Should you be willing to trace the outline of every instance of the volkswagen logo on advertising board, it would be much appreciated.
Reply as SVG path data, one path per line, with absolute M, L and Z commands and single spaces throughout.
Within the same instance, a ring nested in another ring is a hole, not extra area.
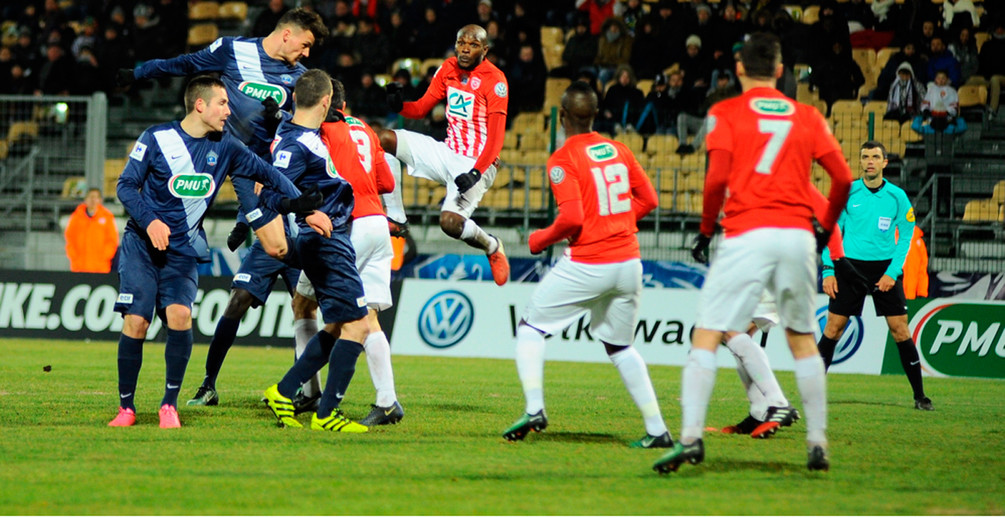
M 841 337 L 838 341 L 834 354 L 832 365 L 837 365 L 851 358 L 858 350 L 862 344 L 864 337 L 864 327 L 860 316 L 850 316 L 846 327 Z M 816 311 L 816 316 L 820 330 L 820 336 L 822 336 L 827 320 L 828 306 L 823 306 Z
M 434 348 L 447 348 L 457 344 L 464 339 L 471 329 L 474 318 L 474 308 L 469 298 L 458 290 L 445 290 L 434 295 L 425 304 L 420 312 L 418 319 L 418 325 L 419 335 L 425 343 Z

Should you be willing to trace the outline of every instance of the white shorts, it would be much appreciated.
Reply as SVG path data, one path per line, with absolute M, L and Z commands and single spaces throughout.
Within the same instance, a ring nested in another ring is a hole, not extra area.
M 380 311 L 393 306 L 390 288 L 391 266 L 393 252 L 386 218 L 382 215 L 374 215 L 352 220 L 350 238 L 356 254 L 356 266 L 363 284 L 364 294 L 369 308 Z M 296 289 L 297 293 L 311 300 L 316 300 L 313 286 L 305 274 L 301 274 Z
M 754 312 L 752 320 L 753 322 L 761 332 L 767 332 L 771 328 L 779 324 L 779 317 L 774 297 L 768 290 L 762 291 L 762 296 Z
M 709 330 L 743 332 L 748 328 L 765 289 L 774 296 L 781 325 L 798 333 L 812 333 L 816 325 L 814 317 L 813 302 L 816 291 L 817 266 L 814 235 L 805 229 L 763 228 L 750 231 L 739 236 L 722 240 L 700 293 L 696 321 L 697 327 Z
M 557 334 L 588 312 L 590 313 L 590 334 L 596 339 L 612 345 L 625 346 L 632 344 L 637 323 L 639 302 L 642 286 L 642 264 L 639 259 L 607 264 L 588 264 L 574 262 L 563 256 L 537 285 L 522 318 L 532 327 L 548 334 Z
M 440 211 L 454 212 L 469 218 L 487 190 L 492 186 L 497 171 L 495 165 L 490 165 L 482 175 L 481 181 L 460 196 L 453 179 L 461 174 L 469 172 L 475 165 L 476 159 L 455 153 L 444 143 L 426 135 L 406 130 L 397 129 L 397 158 L 408 165 L 408 175 L 434 180 L 448 189 Z

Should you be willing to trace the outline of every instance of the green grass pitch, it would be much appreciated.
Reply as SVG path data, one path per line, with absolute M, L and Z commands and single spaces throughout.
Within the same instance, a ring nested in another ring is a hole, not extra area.
M 523 399 L 513 361 L 394 356 L 397 390 L 407 415 L 400 424 L 359 435 L 279 428 L 259 399 L 264 388 L 280 379 L 292 360 L 292 349 L 233 347 L 218 381 L 222 405 L 203 409 L 183 406 L 201 382 L 206 345 L 195 348 L 180 399 L 181 430 L 159 430 L 156 413 L 164 381 L 163 343 L 148 342 L 137 393 L 138 423 L 129 430 L 106 427 L 117 408 L 115 343 L 2 339 L 0 347 L 0 515 L 384 515 L 723 515 L 766 514 L 773 515 L 1004 514 L 1005 506 L 1005 383 L 998 381 L 926 378 L 936 412 L 914 411 L 907 380 L 900 376 L 832 375 L 829 379 L 829 432 L 832 467 L 827 474 L 806 471 L 803 421 L 767 440 L 707 433 L 705 463 L 659 477 L 650 467 L 664 450 L 632 450 L 626 444 L 644 434 L 640 417 L 611 365 L 552 362 L 546 366 L 545 390 L 550 426 L 544 433 L 532 434 L 522 443 L 509 444 L 499 435 L 523 410 Z M 745 415 L 746 402 L 735 372 L 721 368 L 707 419 L 710 426 L 733 424 Z M 680 367 L 649 367 L 667 424 L 675 437 L 680 428 Z M 366 415 L 374 393 L 362 357 L 343 410 L 356 419 Z M 779 373 L 780 383 L 800 407 L 792 373 Z

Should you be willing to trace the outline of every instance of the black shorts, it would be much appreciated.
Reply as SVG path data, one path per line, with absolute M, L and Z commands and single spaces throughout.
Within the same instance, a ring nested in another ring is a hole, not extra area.
M 897 278 L 895 284 L 890 290 L 885 292 L 879 291 L 875 284 L 881 279 L 890 263 L 890 260 L 878 261 L 867 261 L 847 259 L 869 282 L 869 291 L 867 292 L 838 278 L 838 291 L 835 298 L 830 300 L 828 310 L 834 314 L 844 316 L 861 316 L 866 295 L 872 295 L 875 311 L 878 316 L 898 316 L 907 314 L 906 302 L 904 292 L 902 275 Z

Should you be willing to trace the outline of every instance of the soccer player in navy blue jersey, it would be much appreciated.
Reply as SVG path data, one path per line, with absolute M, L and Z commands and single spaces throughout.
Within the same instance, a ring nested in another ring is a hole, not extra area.
M 192 347 L 191 308 L 197 289 L 197 263 L 208 259 L 209 251 L 202 222 L 225 176 L 242 177 L 265 184 L 265 192 L 276 195 L 262 199 L 273 210 L 283 213 L 316 208 L 318 200 L 308 194 L 304 195 L 288 180 L 223 129 L 230 113 L 227 93 L 222 82 L 212 77 L 197 77 L 190 82 L 185 93 L 186 116 L 183 120 L 157 125 L 147 129 L 138 139 L 118 183 L 117 195 L 131 217 L 122 238 L 119 272 L 121 288 L 114 309 L 125 316 L 118 351 L 120 409 L 110 426 L 130 426 L 135 423 L 134 393 L 142 359 L 142 346 L 155 310 L 167 325 L 166 364 L 166 387 L 160 410 L 160 427 L 180 428 L 176 407 L 177 398 Z M 266 236 L 269 248 L 280 259 L 289 253 L 288 241 L 274 242 Z M 310 219 L 321 231 L 330 226 L 323 214 L 311 212 Z
M 269 148 L 278 120 L 275 116 L 279 109 L 292 110 L 292 92 L 295 82 L 307 69 L 298 61 L 308 56 L 311 48 L 327 35 L 328 31 L 317 13 L 295 8 L 280 18 L 274 31 L 264 38 L 222 37 L 201 51 L 172 58 L 148 61 L 136 69 L 120 71 L 120 81 L 126 83 L 139 79 L 188 74 L 195 72 L 218 72 L 231 100 L 233 115 L 227 122 L 227 128 L 256 154 L 264 159 L 272 161 Z M 290 295 L 300 275 L 299 270 L 272 258 L 257 240 L 250 248 L 233 280 L 230 299 L 218 324 L 207 355 L 204 380 L 188 405 L 216 405 L 220 401 L 216 389 L 216 381 L 227 353 L 235 341 L 240 321 L 249 308 L 259 306 L 267 300 L 277 279 L 282 275 Z M 286 233 L 295 235 L 296 227 L 266 209 L 255 209 L 257 199 L 251 193 L 250 198 L 239 196 L 243 212 L 227 244 L 233 251 L 244 242 L 249 230 L 279 235 Z M 316 324 L 307 332 L 316 333 Z
M 328 236 L 314 231 L 303 217 L 298 216 L 299 233 L 295 242 L 296 254 L 303 259 L 301 267 L 314 287 L 325 325 L 308 343 L 305 351 L 279 383 L 265 390 L 265 402 L 279 420 L 280 426 L 302 427 L 294 417 L 293 397 L 302 384 L 307 381 L 328 361 L 329 365 L 328 377 L 311 424 L 311 429 L 338 432 L 365 432 L 368 428 L 346 418 L 339 407 L 354 373 L 357 359 L 364 349 L 362 344 L 369 333 L 367 305 L 361 280 L 355 265 L 355 253 L 350 240 L 349 225 L 354 204 L 353 188 L 337 171 L 319 130 L 331 107 L 333 91 L 330 75 L 321 70 L 308 70 L 297 82 L 294 93 L 296 108 L 292 120 L 280 123 L 273 145 L 273 165 L 297 185 L 305 189 L 316 186 L 325 198 L 319 210 L 330 217 L 333 230 Z M 263 193 L 266 199 L 276 197 L 276 193 Z

